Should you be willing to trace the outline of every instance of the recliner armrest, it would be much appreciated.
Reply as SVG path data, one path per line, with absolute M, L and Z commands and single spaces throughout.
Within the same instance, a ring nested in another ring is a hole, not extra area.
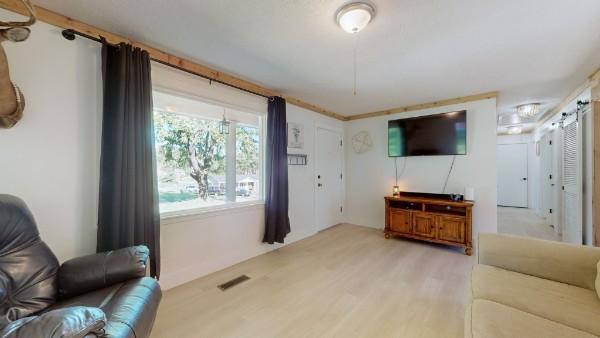
M 33 337 L 42 338 L 71 338 L 100 337 L 104 337 L 104 328 L 107 322 L 106 314 L 100 309 L 91 307 L 75 306 L 75 307 L 53 310 L 42 314 L 22 318 L 12 322 L 0 329 L 0 337 L 7 338 Z
M 149 254 L 149 249 L 142 245 L 75 258 L 67 261 L 62 264 L 58 272 L 58 281 L 59 297 L 64 299 L 95 290 L 132 279 L 144 277 L 146 273 L 146 264 Z
M 595 281 L 597 273 L 597 264 L 600 260 L 600 248 L 580 246 L 565 243 L 534 239 L 502 234 L 480 233 L 478 239 L 478 263 L 497 267 L 507 270 L 581 287 L 595 291 Z

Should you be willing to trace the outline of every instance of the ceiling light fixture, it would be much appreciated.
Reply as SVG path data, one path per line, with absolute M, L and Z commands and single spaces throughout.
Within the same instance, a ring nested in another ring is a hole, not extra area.
M 511 126 L 507 128 L 508 135 L 509 134 L 514 135 L 523 133 L 522 132 L 522 127 L 518 126 Z
M 357 33 L 366 27 L 373 18 L 375 14 L 375 10 L 373 6 L 364 2 L 353 2 L 343 6 L 337 11 L 336 20 L 339 26 L 345 31 L 352 34 Z
M 356 34 L 366 27 L 372 20 L 375 14 L 375 8 L 371 5 L 365 2 L 351 2 L 341 7 L 337 12 L 335 18 L 338 25 L 346 32 L 352 34 Z M 354 40 L 353 57 L 353 95 L 356 96 L 357 92 L 357 40 L 355 36 Z
M 521 119 L 521 117 L 517 114 L 511 114 L 510 119 L 511 124 L 518 124 L 522 122 Z
M 517 106 L 517 112 L 519 116 L 526 118 L 530 118 L 535 116 L 539 113 L 540 109 L 540 104 L 538 103 L 528 103 L 530 104 L 525 104 Z

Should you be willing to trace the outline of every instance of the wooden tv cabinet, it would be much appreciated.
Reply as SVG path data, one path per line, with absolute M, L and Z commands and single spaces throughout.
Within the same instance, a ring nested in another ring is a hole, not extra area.
M 399 197 L 385 197 L 385 239 L 392 235 L 455 246 L 464 248 L 466 255 L 472 255 L 472 212 L 473 202 L 457 201 L 425 197 L 415 197 L 401 196 Z

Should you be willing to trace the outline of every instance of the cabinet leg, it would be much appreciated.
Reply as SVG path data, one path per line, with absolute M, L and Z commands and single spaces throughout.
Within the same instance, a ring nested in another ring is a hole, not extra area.
M 469 256 L 473 255 L 472 254 L 472 249 L 471 247 L 467 247 L 466 249 L 465 247 L 465 254 Z
M 390 234 L 386 232 L 384 235 L 385 239 L 389 239 L 390 238 Z

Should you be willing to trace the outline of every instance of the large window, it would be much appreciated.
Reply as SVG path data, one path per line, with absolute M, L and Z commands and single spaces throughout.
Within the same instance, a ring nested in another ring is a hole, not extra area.
M 161 214 L 175 214 L 222 205 L 244 202 L 258 201 L 262 199 L 261 158 L 262 120 L 261 116 L 186 97 L 155 91 L 153 97 L 154 101 L 155 137 L 156 141 L 158 185 Z M 224 116 L 227 123 L 223 123 Z

